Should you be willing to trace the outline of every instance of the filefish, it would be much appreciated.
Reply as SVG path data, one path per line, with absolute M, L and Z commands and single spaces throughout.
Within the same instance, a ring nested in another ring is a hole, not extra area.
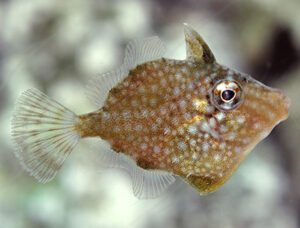
M 187 58 L 183 60 L 168 59 L 163 57 L 165 48 L 161 40 L 155 37 L 132 41 L 127 45 L 123 64 L 118 68 L 90 80 L 87 87 L 87 95 L 97 106 L 97 110 L 87 114 L 77 115 L 35 88 L 24 92 L 18 100 L 12 121 L 12 138 L 16 146 L 16 156 L 26 171 L 40 182 L 45 183 L 53 179 L 80 139 L 91 137 L 96 137 L 104 141 L 106 146 L 98 154 L 104 166 L 119 168 L 128 173 L 131 177 L 134 195 L 139 198 L 155 198 L 162 194 L 179 177 L 192 186 L 202 195 L 215 191 L 229 179 L 246 156 L 259 142 L 267 136 L 277 124 L 287 118 L 290 104 L 289 98 L 280 90 L 271 88 L 257 81 L 248 75 L 229 68 L 218 63 L 206 42 L 191 26 L 184 24 Z

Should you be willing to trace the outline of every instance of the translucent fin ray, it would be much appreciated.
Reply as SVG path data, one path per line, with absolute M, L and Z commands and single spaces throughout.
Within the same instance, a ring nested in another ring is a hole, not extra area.
M 110 149 L 106 149 L 100 152 L 100 161 L 102 166 L 109 168 L 118 168 L 123 170 L 128 173 L 131 178 L 132 182 L 133 192 L 136 197 L 140 199 L 149 199 L 159 197 L 162 193 L 166 191 L 169 186 L 174 183 L 176 179 L 171 173 L 163 171 L 157 170 L 146 170 L 138 166 L 137 165 L 134 160 L 125 155 L 120 153 L 116 153 L 116 152 Z
M 78 119 L 76 115 L 66 108 L 39 91 L 34 89 L 31 89 L 24 92 L 18 100 L 12 121 L 12 137 L 16 147 L 15 154 L 26 171 L 36 178 L 40 182 L 45 183 L 53 179 L 64 162 L 66 158 L 77 144 L 80 136 L 75 130 L 74 126 Z
M 157 37 L 151 37 L 141 40 L 136 40 L 129 42 L 126 48 L 124 61 L 121 67 L 117 69 L 100 75 L 90 80 L 87 85 L 86 93 L 89 100 L 99 108 L 103 106 L 109 92 L 109 91 L 125 78 L 128 76 L 130 70 L 135 68 L 138 65 L 143 63 L 161 58 L 165 52 L 165 48 L 161 40 Z
M 86 94 L 89 100 L 97 107 L 101 107 L 103 106 L 106 99 L 108 92 L 125 76 L 123 75 L 127 75 L 129 71 L 128 71 L 121 67 L 121 68 L 118 69 L 113 71 L 107 72 L 97 77 L 91 79 L 88 83 L 86 89 Z
M 141 40 L 134 40 L 128 43 L 125 53 L 124 66 L 126 69 L 130 70 L 137 66 L 137 65 L 150 61 L 161 58 L 165 52 L 165 48 L 163 43 L 162 42 L 159 38 L 155 36 L 156 37 L 151 37 Z

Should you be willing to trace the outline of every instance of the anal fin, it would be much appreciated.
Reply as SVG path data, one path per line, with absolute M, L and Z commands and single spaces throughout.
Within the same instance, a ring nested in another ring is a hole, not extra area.
M 170 173 L 165 171 L 157 170 L 146 170 L 138 166 L 137 166 L 136 162 L 129 157 L 121 153 L 117 153 L 111 149 L 106 149 L 100 152 L 100 160 L 101 166 L 109 168 L 118 168 L 123 170 L 128 173 L 131 178 L 132 182 L 133 192 L 136 197 L 140 199 L 149 199 L 159 197 L 162 193 L 166 191 L 169 186 L 175 182 L 175 177 Z

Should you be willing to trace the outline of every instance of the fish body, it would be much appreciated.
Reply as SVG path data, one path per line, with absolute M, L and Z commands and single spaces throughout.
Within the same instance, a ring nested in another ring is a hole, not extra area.
M 213 54 L 200 35 L 186 24 L 185 31 L 187 50 L 187 60 L 164 59 L 161 55 L 163 47 L 157 38 L 133 42 L 128 45 L 124 62 L 120 69 L 107 73 L 90 82 L 88 92 L 97 105 L 101 106 L 97 111 L 78 116 L 38 91 L 29 91 L 21 97 L 13 121 L 13 138 L 20 150 L 17 154 L 26 169 L 40 181 L 47 182 L 53 178 L 67 156 L 80 138 L 91 137 L 99 137 L 109 143 L 110 147 L 106 153 L 100 151 L 107 166 L 123 168 L 129 172 L 132 178 L 135 195 L 140 198 L 152 198 L 157 196 L 175 181 L 174 176 L 179 176 L 194 187 L 202 194 L 212 192 L 224 184 L 255 145 L 270 133 L 275 125 L 288 117 L 289 100 L 281 91 L 264 85 L 247 75 L 218 64 Z M 50 115 L 44 116 L 43 110 L 49 111 Z M 37 112 L 31 112 L 30 107 L 36 108 Z

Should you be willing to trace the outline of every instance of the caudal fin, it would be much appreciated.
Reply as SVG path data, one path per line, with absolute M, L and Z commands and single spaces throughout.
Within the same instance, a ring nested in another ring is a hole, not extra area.
M 17 106 L 12 121 L 12 138 L 16 145 L 15 155 L 20 161 L 26 171 L 27 171 L 39 181 L 45 183 L 53 179 L 63 164 L 66 158 L 74 148 L 80 139 L 80 135 L 76 132 L 75 125 L 78 121 L 78 117 L 74 113 L 36 89 L 29 89 L 23 93 L 17 102 Z

